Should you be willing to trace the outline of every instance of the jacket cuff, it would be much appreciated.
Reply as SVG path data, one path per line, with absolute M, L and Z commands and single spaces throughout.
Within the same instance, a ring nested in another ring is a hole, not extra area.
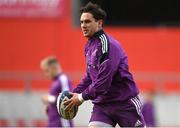
M 48 95 L 48 100 L 50 103 L 54 103 L 56 101 L 56 97 L 52 95 Z
M 82 104 L 84 101 L 84 100 L 82 96 L 82 94 L 78 94 L 78 99 Z

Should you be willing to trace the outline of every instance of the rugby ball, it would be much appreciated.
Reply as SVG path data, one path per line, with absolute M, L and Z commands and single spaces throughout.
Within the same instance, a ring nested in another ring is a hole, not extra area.
M 66 106 L 64 105 L 64 101 L 68 100 L 69 99 L 73 96 L 67 91 L 62 91 L 64 92 L 60 93 L 57 99 L 57 109 L 60 116 L 65 119 L 72 119 L 76 116 L 78 109 L 78 107 L 77 106 L 72 109 L 72 110 L 67 112 L 67 111 L 64 110 Z

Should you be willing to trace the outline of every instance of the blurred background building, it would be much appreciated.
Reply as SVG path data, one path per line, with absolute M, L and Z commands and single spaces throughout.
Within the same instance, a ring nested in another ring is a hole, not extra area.
M 45 126 L 47 116 L 43 112 L 43 105 L 40 99 L 41 94 L 46 93 L 49 87 L 50 81 L 43 77 L 39 67 L 40 61 L 43 58 L 50 55 L 56 55 L 60 61 L 64 70 L 69 76 L 73 82 L 74 87 L 79 82 L 85 68 L 83 50 L 86 39 L 82 35 L 79 26 L 79 8 L 90 0 L 5 0 L 0 0 L 0 126 Z M 105 31 L 119 40 L 125 49 L 129 57 L 130 70 L 134 73 L 134 76 L 142 94 L 142 100 L 145 93 L 152 89 L 155 93 L 153 100 L 155 117 L 156 121 L 156 126 L 180 126 L 180 26 L 180 2 L 177 0 L 160 0 L 156 1 L 150 0 L 142 0 L 134 1 L 128 0 L 124 1 L 120 0 L 116 1 L 104 0 L 91 0 L 92 1 L 99 4 L 107 11 L 108 17 L 107 16 Z M 89 101 L 81 106 L 78 114 L 75 119 L 76 126 L 87 126 L 90 115 L 92 105 Z

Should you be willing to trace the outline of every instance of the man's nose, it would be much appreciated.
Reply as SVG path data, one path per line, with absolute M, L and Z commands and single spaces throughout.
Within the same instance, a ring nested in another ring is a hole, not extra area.
M 85 28 L 86 26 L 84 22 L 81 24 L 81 27 Z

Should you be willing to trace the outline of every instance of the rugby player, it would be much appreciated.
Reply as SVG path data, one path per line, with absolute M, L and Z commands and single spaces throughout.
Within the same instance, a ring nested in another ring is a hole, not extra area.
M 91 100 L 94 105 L 93 110 L 89 124 L 90 127 L 113 127 L 117 124 L 122 127 L 145 127 L 144 119 L 141 111 L 142 107 L 141 101 L 138 96 L 139 91 L 131 73 L 130 73 L 128 65 L 128 58 L 126 54 L 119 41 L 118 41 L 106 33 L 103 29 L 104 21 L 106 17 L 106 12 L 96 4 L 89 3 L 81 9 L 81 15 L 80 20 L 82 32 L 84 37 L 88 38 L 85 48 L 86 68 L 87 66 L 86 72 L 84 76 L 79 85 L 74 89 L 72 95 L 74 96 L 63 104 L 67 105 L 65 109 L 67 111 L 71 110 L 75 106 L 80 106 L 84 101 Z

